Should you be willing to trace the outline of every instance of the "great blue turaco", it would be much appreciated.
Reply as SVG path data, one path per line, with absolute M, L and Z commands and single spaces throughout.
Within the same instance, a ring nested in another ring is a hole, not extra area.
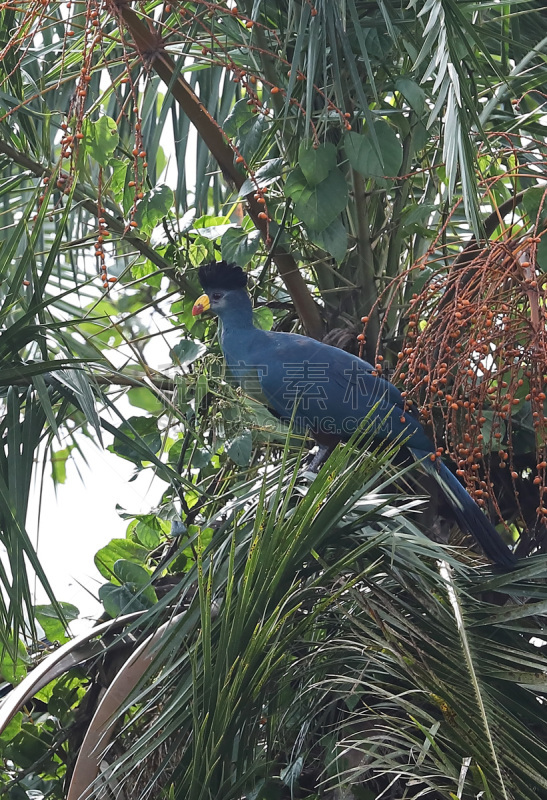
M 436 454 L 435 447 L 425 432 L 416 413 L 409 409 L 397 388 L 378 374 L 371 364 L 347 352 L 299 334 L 261 330 L 253 324 L 253 309 L 247 289 L 247 276 L 240 266 L 222 261 L 202 265 L 197 273 L 205 294 L 198 298 L 192 312 L 194 316 L 209 310 L 220 317 L 220 343 L 226 363 L 233 377 L 251 394 L 259 397 L 280 418 L 291 421 L 296 427 L 309 429 L 321 449 L 332 448 L 337 442 L 349 440 L 368 414 L 378 439 L 404 441 L 404 445 L 438 483 L 460 526 L 474 537 L 489 558 L 503 567 L 513 567 L 517 559 L 488 519 L 458 480 Z

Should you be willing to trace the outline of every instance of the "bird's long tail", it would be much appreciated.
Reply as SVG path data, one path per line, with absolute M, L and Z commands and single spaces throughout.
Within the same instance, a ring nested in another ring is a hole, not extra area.
M 420 460 L 426 472 L 435 478 L 442 490 L 454 513 L 459 526 L 473 536 L 481 547 L 487 557 L 499 565 L 509 568 L 514 567 L 518 559 L 504 542 L 495 528 L 451 471 L 439 459 L 433 461 L 422 451 L 412 449 L 413 455 Z

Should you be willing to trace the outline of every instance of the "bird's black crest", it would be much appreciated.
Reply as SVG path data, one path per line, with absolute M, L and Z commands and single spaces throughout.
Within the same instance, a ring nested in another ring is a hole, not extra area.
M 247 287 L 247 276 L 241 267 L 233 263 L 228 263 L 225 261 L 215 262 L 211 262 L 200 266 L 198 273 L 199 280 L 203 288 L 206 292 L 214 289 L 222 289 L 227 290 Z

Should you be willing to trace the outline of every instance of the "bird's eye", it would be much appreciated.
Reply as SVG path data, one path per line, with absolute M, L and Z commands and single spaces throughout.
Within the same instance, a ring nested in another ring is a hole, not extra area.
M 216 301 L 221 299 L 222 298 L 222 294 L 218 292 L 216 292 L 211 294 L 212 299 Z

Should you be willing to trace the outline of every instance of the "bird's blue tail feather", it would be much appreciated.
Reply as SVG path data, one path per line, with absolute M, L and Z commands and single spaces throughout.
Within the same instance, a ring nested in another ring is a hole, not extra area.
M 412 449 L 414 456 L 420 460 L 426 472 L 435 478 L 452 509 L 460 527 L 472 535 L 477 541 L 488 558 L 500 565 L 509 568 L 514 567 L 517 562 L 517 558 L 505 543 L 495 528 L 463 486 L 447 467 L 439 459 L 431 462 L 430 455 L 418 450 Z

